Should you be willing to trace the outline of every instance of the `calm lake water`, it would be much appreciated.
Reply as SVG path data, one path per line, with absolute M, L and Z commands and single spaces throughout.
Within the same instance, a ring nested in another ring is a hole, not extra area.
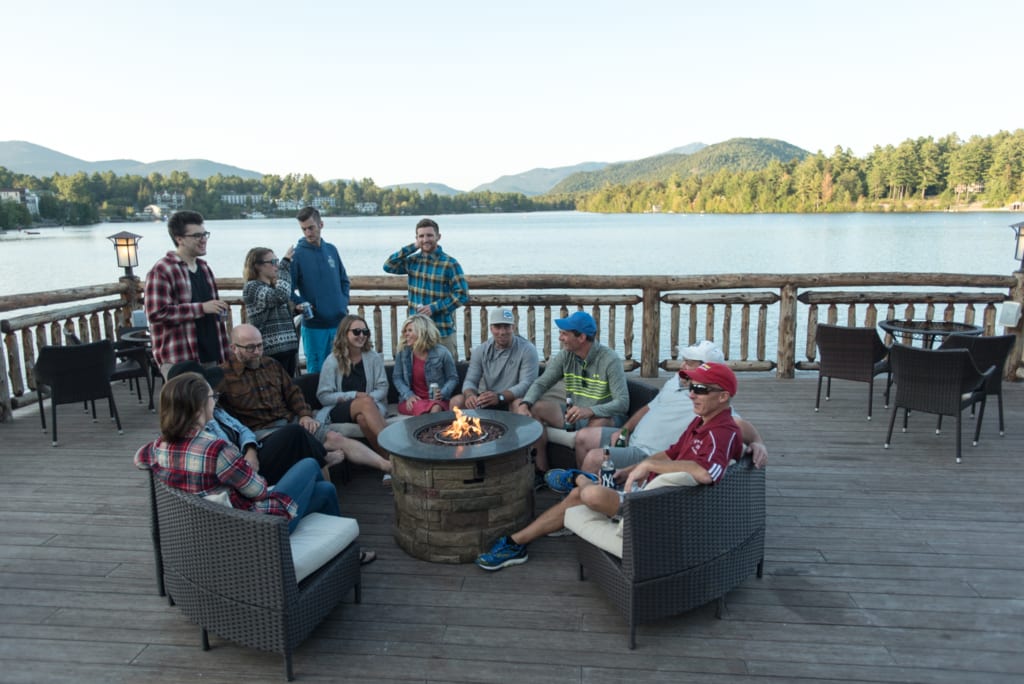
M 569 212 L 438 216 L 444 249 L 457 258 L 468 274 L 563 273 L 570 274 L 619 274 L 788 273 L 848 271 L 893 271 L 1007 274 L 1014 270 L 1012 223 L 1024 220 L 1024 214 L 1000 212 L 964 213 L 802 215 L 612 215 Z M 113 247 L 106 237 L 124 229 L 141 235 L 139 276 L 143 278 L 150 265 L 173 246 L 163 224 L 100 224 L 88 227 L 39 229 L 39 234 L 0 233 L 0 248 L 5 266 L 0 295 L 112 282 L 123 273 L 117 268 Z M 337 245 L 350 275 L 381 275 L 383 260 L 400 246 L 412 242 L 416 217 L 344 217 L 325 219 L 324 239 Z M 302 236 L 294 219 L 207 221 L 211 234 L 208 259 L 216 275 L 239 277 L 245 253 L 253 246 L 268 246 L 280 254 Z

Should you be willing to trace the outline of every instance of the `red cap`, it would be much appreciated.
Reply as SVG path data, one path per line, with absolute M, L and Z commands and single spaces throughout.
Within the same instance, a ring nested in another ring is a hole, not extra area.
M 694 369 L 680 369 L 679 374 L 681 378 L 692 380 L 697 383 L 715 385 L 721 387 L 729 393 L 731 397 L 736 395 L 738 381 L 735 374 L 727 365 L 718 363 L 705 363 Z

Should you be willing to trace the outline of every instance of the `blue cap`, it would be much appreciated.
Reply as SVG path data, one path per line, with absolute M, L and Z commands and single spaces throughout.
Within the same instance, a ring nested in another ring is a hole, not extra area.
M 590 314 L 581 311 L 577 311 L 570 315 L 569 317 L 555 320 L 557 327 L 563 330 L 569 331 L 573 331 L 590 336 L 596 336 L 597 332 L 596 322 Z

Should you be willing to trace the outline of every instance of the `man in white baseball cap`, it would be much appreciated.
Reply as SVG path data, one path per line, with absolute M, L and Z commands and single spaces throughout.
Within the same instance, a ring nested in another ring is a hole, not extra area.
M 512 401 L 525 395 L 526 391 L 538 376 L 538 354 L 533 344 L 517 334 L 514 313 L 510 308 L 496 307 L 489 312 L 490 339 L 473 349 L 462 392 L 451 399 L 451 407 L 508 410 Z
M 605 457 L 604 447 L 609 445 L 609 454 L 617 471 L 627 468 L 675 443 L 686 426 L 694 417 L 693 406 L 688 393 L 686 379 L 674 376 L 669 378 L 653 400 L 630 417 L 621 428 L 599 427 L 587 427 L 577 432 L 575 442 L 579 470 L 590 473 L 598 473 Z M 705 363 L 725 363 L 724 355 L 719 347 L 709 340 L 704 340 L 681 351 L 683 359 L 681 371 L 694 369 Z M 767 460 L 767 450 L 756 428 L 733 411 L 733 417 L 740 427 L 744 442 L 749 446 L 756 466 L 762 467 Z M 627 445 L 620 447 L 613 446 L 622 432 L 627 434 Z

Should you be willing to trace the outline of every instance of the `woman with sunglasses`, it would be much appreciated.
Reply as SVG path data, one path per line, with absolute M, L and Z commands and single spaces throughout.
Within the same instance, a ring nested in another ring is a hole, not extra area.
M 382 452 L 377 441 L 377 436 L 385 426 L 386 404 L 389 387 L 382 357 L 372 349 L 369 326 L 364 319 L 356 315 L 347 315 L 341 320 L 335 335 L 332 353 L 325 361 L 320 372 L 317 396 L 323 407 L 330 407 L 329 423 L 357 423 L 371 447 L 386 458 L 386 453 Z
M 441 343 L 438 329 L 431 318 L 422 314 L 416 314 L 405 321 L 402 327 L 401 340 L 395 361 L 393 380 L 399 395 L 398 411 L 402 414 L 414 416 L 448 410 L 450 397 L 456 392 L 459 379 L 454 360 L 448 349 Z M 431 396 L 431 385 L 437 385 L 437 395 Z
M 295 248 L 289 247 L 284 258 L 279 261 L 272 250 L 262 247 L 250 249 L 246 256 L 243 268 L 243 276 L 246 280 L 243 290 L 243 297 L 248 322 L 260 330 L 263 338 L 264 354 L 275 359 L 283 365 L 289 375 L 294 377 L 297 366 L 298 339 L 293 318 L 295 309 L 291 299 L 290 260 Z

